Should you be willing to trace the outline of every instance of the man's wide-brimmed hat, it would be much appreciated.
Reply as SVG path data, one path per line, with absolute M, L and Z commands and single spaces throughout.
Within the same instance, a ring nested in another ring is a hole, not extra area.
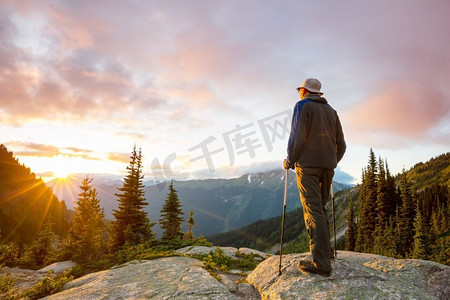
M 315 93 L 322 95 L 323 94 L 320 90 L 321 88 L 321 84 L 319 80 L 314 78 L 309 78 L 304 81 L 303 82 L 300 87 L 297 88 L 297 92 L 298 91 L 302 88 L 304 88 L 310 92 Z

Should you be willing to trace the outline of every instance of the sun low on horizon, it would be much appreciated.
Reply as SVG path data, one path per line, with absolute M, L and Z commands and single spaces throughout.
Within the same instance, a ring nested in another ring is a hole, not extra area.
M 96 160 L 93 162 L 90 160 L 77 157 L 69 157 L 62 155 L 54 157 L 39 157 L 15 155 L 19 162 L 30 168 L 32 172 L 33 172 L 45 182 L 56 180 L 60 182 L 67 181 L 75 176 L 80 177 L 81 175 L 95 177 L 95 174 L 105 174 L 118 175 L 125 171 L 126 171 L 126 164 L 105 160 Z M 14 149 L 9 149 L 7 150 L 11 151 Z
M 73 173 L 74 167 L 71 163 L 70 159 L 59 159 L 59 161 L 56 161 L 50 168 L 50 172 L 52 173 L 52 177 L 56 179 L 67 179 L 68 176 Z

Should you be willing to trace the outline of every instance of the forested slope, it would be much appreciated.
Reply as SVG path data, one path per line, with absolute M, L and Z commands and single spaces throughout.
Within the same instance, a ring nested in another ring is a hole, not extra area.
M 16 241 L 16 242 L 28 244 L 34 239 L 46 221 L 50 218 L 53 224 L 52 228 L 55 233 L 63 234 L 66 229 L 66 223 L 65 218 L 67 210 L 64 202 L 58 200 L 51 190 L 45 184 L 40 178 L 36 178 L 36 175 L 28 168 L 19 162 L 7 149 L 4 145 L 0 145 L 0 242 Z

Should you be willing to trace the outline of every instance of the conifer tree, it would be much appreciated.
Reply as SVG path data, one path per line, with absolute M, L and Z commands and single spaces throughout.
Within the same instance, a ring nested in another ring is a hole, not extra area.
M 384 255 L 385 246 L 385 233 L 384 228 L 385 230 L 385 226 L 384 224 L 388 222 L 385 222 L 381 224 L 380 223 L 376 224 L 373 237 L 374 235 L 373 249 L 371 253 L 377 254 Z
M 142 157 L 141 149 L 137 153 L 135 145 L 130 158 L 130 162 L 127 167 L 128 173 L 124 179 L 123 186 L 117 190 L 121 192 L 115 194 L 119 203 L 117 210 L 113 210 L 113 215 L 115 219 L 112 223 L 112 240 L 111 245 L 112 251 L 116 251 L 126 244 L 131 245 L 136 245 L 154 238 L 154 234 L 152 230 L 153 223 L 151 223 L 144 208 L 148 204 L 145 200 L 145 194 L 143 182 Z
M 386 224 L 384 237 L 385 243 L 382 256 L 383 255 L 391 257 L 396 257 L 397 255 L 397 241 L 393 216 L 390 216 L 388 223 Z
M 379 226 L 379 228 L 383 228 L 387 222 L 389 217 L 389 201 L 387 193 L 387 187 L 386 174 L 384 166 L 384 162 L 379 157 L 379 164 L 378 162 L 379 170 L 377 180 L 377 223 Z
M 391 217 L 395 217 L 395 213 L 397 205 L 399 202 L 398 198 L 399 198 L 397 193 L 396 192 L 396 188 L 395 181 L 394 177 L 390 174 L 390 172 L 387 161 L 385 161 L 386 184 L 386 192 L 385 190 L 387 202 L 385 203 L 386 205 L 387 218 L 389 219 Z
M 414 223 L 415 213 L 414 202 L 411 193 L 407 176 L 405 169 L 401 176 L 400 186 L 401 194 L 401 200 L 402 204 L 400 210 L 400 219 L 398 224 L 400 237 L 400 245 L 399 254 L 400 254 L 406 257 L 409 255 L 414 241 Z
M 394 218 L 393 219 L 394 236 L 395 244 L 395 252 L 398 258 L 402 256 L 402 249 L 401 232 L 401 228 L 399 225 L 401 222 L 401 215 L 400 208 L 401 207 L 397 206 Z
M 370 149 L 369 164 L 363 176 L 359 201 L 360 201 L 358 213 L 358 231 L 355 249 L 355 251 L 371 253 L 373 249 L 374 237 L 374 233 L 377 216 L 376 212 L 377 204 L 377 181 L 376 177 L 377 173 L 377 165 L 375 155 L 372 149 Z
M 366 234 L 367 238 L 366 243 L 366 251 L 371 252 L 373 248 L 373 236 L 375 228 L 377 216 L 377 203 L 376 205 L 377 197 L 377 164 L 375 155 L 372 149 L 370 149 L 370 156 L 368 168 L 367 181 L 367 200 L 366 211 Z
M 183 220 L 182 216 L 183 212 L 181 209 L 181 205 L 179 201 L 177 192 L 173 186 L 173 180 L 169 186 L 169 192 L 166 199 L 164 204 L 161 210 L 161 218 L 159 222 L 164 230 L 162 237 L 163 240 L 167 240 L 182 239 L 183 235 L 181 228 L 181 224 Z
M 100 206 L 100 201 L 97 196 L 98 194 L 96 190 L 91 184 L 93 179 L 86 176 L 80 184 L 80 192 L 76 201 L 75 214 L 72 227 L 70 228 L 69 233 L 64 242 L 63 251 L 66 257 L 80 263 L 88 263 L 93 261 L 99 259 L 105 250 L 104 246 L 103 234 L 106 229 L 106 225 L 104 221 L 104 211 Z
M 354 251 L 355 247 L 356 239 L 355 225 L 353 207 L 353 202 L 351 199 L 348 214 L 347 220 L 346 241 L 346 250 L 350 251 Z
M 52 231 L 52 227 L 53 223 L 51 215 L 47 220 L 39 232 L 36 239 L 33 243 L 30 248 L 27 249 L 22 260 L 23 264 L 34 266 L 40 266 L 51 262 L 53 258 L 55 253 L 55 249 L 53 245 L 55 241 L 55 235 Z
M 365 227 L 363 225 L 365 221 L 364 215 L 366 210 L 365 207 L 366 203 L 365 199 L 366 191 L 366 186 L 367 188 L 365 177 L 366 179 L 366 171 L 367 170 L 363 169 L 362 174 L 362 180 L 360 188 L 359 200 L 358 217 L 358 225 L 357 236 L 355 244 L 355 251 L 362 252 L 364 252 L 365 240 L 365 235 L 361 227 Z
M 427 259 L 429 251 L 428 248 L 429 241 L 427 235 L 426 231 L 427 232 L 425 224 L 423 223 L 422 216 L 421 212 L 417 206 L 416 212 L 417 210 L 414 222 L 414 229 L 415 233 L 414 238 L 414 245 L 413 249 L 412 258 L 419 259 Z
M 188 239 L 193 239 L 194 237 L 192 230 L 192 229 L 196 224 L 194 218 L 194 214 L 192 210 L 189 213 L 189 217 L 186 223 L 187 223 L 187 229 L 188 229 L 184 236 L 184 238 L 190 240 Z

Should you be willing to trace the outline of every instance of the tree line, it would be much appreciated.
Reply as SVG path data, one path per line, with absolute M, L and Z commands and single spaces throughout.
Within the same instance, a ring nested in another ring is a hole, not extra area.
M 412 184 L 405 169 L 396 179 L 390 172 L 387 161 L 377 159 L 371 148 L 367 167 L 363 169 L 356 219 L 352 200 L 350 203 L 347 221 L 346 244 L 346 250 L 378 254 L 398 258 L 406 258 L 427 259 L 450 265 L 450 212 L 449 189 L 448 184 L 434 183 L 416 191 L 411 188 Z M 448 155 L 440 158 L 446 160 Z
M 105 220 L 104 211 L 100 204 L 97 191 L 92 184 L 93 179 L 86 176 L 80 184 L 80 192 L 75 203 L 73 217 L 65 233 L 55 235 L 55 219 L 50 213 L 40 221 L 44 224 L 35 235 L 32 243 L 21 250 L 18 243 L 12 240 L 0 244 L 0 264 L 12 266 L 17 264 L 30 267 L 39 267 L 56 261 L 67 260 L 72 260 L 91 269 L 103 269 L 115 263 L 130 259 L 136 255 L 136 251 L 151 253 L 155 249 L 166 249 L 191 244 L 206 243 L 202 236 L 195 238 L 191 229 L 195 226 L 194 214 L 191 210 L 187 222 L 187 232 L 182 232 L 183 214 L 182 207 L 173 183 L 169 183 L 169 192 L 161 211 L 161 216 L 158 222 L 163 230 L 162 238 L 158 240 L 152 228 L 156 223 L 152 222 L 143 208 L 150 203 L 146 202 L 143 181 L 142 149 L 137 150 L 135 145 L 132 151 L 123 184 L 116 194 L 118 206 L 113 212 L 114 219 L 110 221 Z

